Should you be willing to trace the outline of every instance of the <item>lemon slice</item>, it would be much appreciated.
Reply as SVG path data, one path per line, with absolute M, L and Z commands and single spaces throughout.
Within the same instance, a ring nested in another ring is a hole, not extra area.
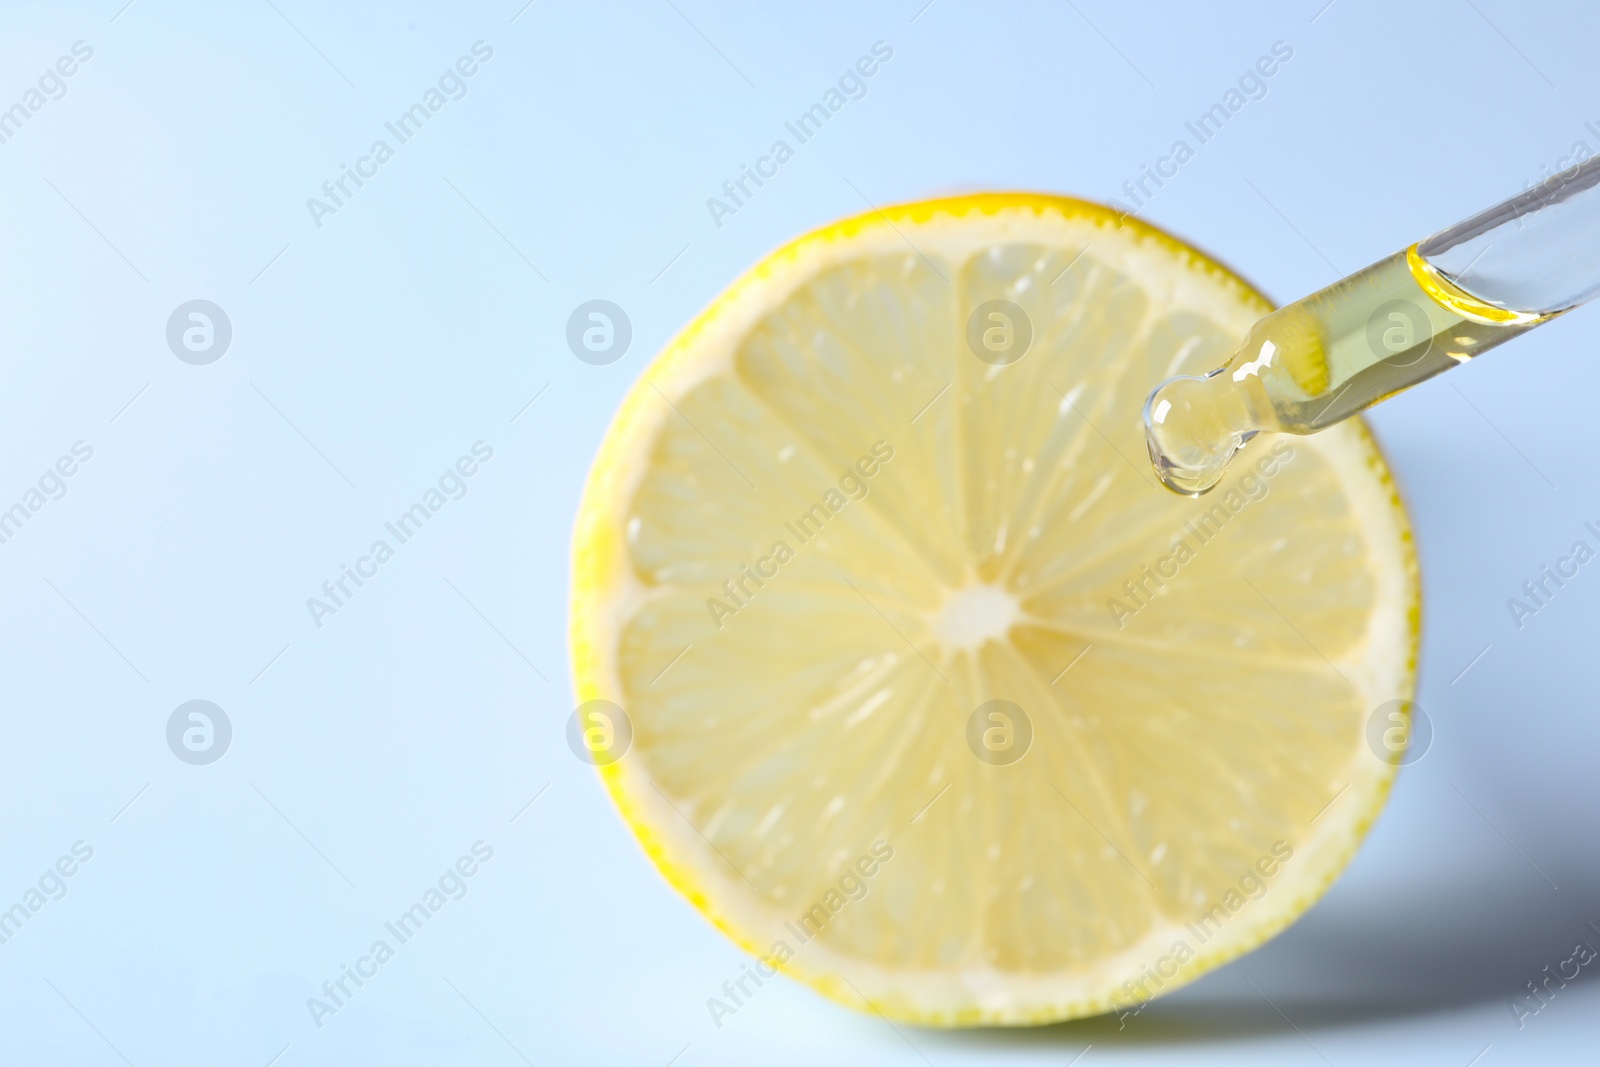
M 622 745 L 596 762 L 618 808 L 666 879 L 755 959 L 706 1003 L 719 1026 L 780 970 L 849 1005 L 932 1026 L 1038 1023 L 1121 1008 L 1169 991 L 1275 934 L 1314 901 L 1348 861 L 1385 798 L 1398 761 L 1366 740 L 1374 709 L 1412 696 L 1419 623 L 1418 574 L 1403 506 L 1377 447 L 1356 419 L 1309 438 L 1256 442 L 1212 496 L 1188 501 L 1158 488 L 1145 460 L 1139 407 L 1154 382 L 1218 366 L 1269 304 L 1228 270 L 1163 233 L 1082 201 L 1000 193 L 912 204 L 853 217 L 788 244 L 737 281 L 648 367 L 615 418 L 588 480 L 575 531 L 571 639 L 577 699 L 620 705 L 630 729 L 592 730 L 590 745 Z

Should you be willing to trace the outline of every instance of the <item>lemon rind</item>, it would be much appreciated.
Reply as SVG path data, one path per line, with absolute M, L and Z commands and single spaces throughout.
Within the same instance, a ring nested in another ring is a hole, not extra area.
M 1222 264 L 1147 223 L 1130 219 L 1098 204 L 1047 194 L 1019 192 L 981 194 L 890 206 L 840 220 L 785 244 L 735 281 L 675 337 L 641 375 L 623 400 L 587 479 L 573 534 L 570 661 L 577 701 L 617 697 L 622 691 L 611 644 L 643 589 L 628 564 L 624 513 L 646 465 L 639 460 L 659 433 L 667 411 L 656 393 L 662 384 L 682 392 L 730 366 L 701 352 L 731 352 L 732 344 L 716 344 L 715 335 L 736 337 L 789 289 L 812 276 L 804 267 L 822 249 L 906 224 L 915 225 L 1011 212 L 1076 220 L 1156 242 L 1180 261 L 1264 314 L 1273 309 L 1264 296 Z M 1267 941 L 1306 911 L 1342 873 L 1376 818 L 1392 785 L 1396 769 L 1359 752 L 1351 766 L 1371 768 L 1331 806 L 1325 832 L 1303 842 L 1298 854 L 1317 856 L 1316 870 L 1298 869 L 1275 886 L 1271 898 L 1287 902 L 1238 921 L 1220 947 L 1196 955 L 1162 986 L 1163 995 Z M 1027 1004 L 928 1006 L 909 996 L 866 996 L 841 972 L 870 973 L 875 966 L 817 945 L 781 969 L 842 1004 L 926 1026 L 1028 1025 L 1098 1014 L 1126 1004 L 1117 987 Z M 1326 448 L 1346 437 L 1368 479 L 1345 488 L 1368 497 L 1362 518 L 1391 528 L 1371 531 L 1396 548 L 1401 566 L 1378 569 L 1397 583 L 1406 610 L 1399 614 L 1405 656 L 1394 677 L 1370 681 L 1382 699 L 1411 699 L 1420 644 L 1420 580 L 1414 545 L 1400 492 L 1371 434 L 1359 419 L 1351 419 L 1317 447 Z M 663 877 L 717 928 L 751 954 L 764 954 L 771 945 L 717 902 L 719 889 L 734 882 L 712 864 L 681 862 L 668 841 L 694 855 L 695 841 L 658 830 L 677 816 L 639 787 L 630 787 L 631 765 L 627 759 L 598 769 L 619 812 Z M 1097 984 L 1076 976 L 1053 984 L 1056 988 Z M 915 985 L 906 971 L 889 972 L 898 986 Z M 1147 951 L 1140 943 L 1111 961 Z M 1332 464 L 1348 480 L 1350 466 Z M 950 985 L 948 973 L 938 973 L 939 985 Z M 981 967 L 971 974 L 982 985 Z M 826 966 L 837 955 L 841 967 Z

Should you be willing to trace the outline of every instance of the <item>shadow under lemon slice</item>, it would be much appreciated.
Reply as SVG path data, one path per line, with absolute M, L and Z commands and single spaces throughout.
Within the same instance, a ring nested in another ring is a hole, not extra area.
M 1373 709 L 1412 697 L 1419 625 L 1418 574 L 1405 512 L 1381 455 L 1358 419 L 1312 437 L 1247 449 L 1222 487 L 1198 502 L 1159 489 L 1145 459 L 1140 404 L 1156 381 L 1218 366 L 1269 304 L 1227 269 L 1162 232 L 1086 202 L 1034 194 L 990 194 L 902 205 L 842 221 L 783 246 L 733 284 L 646 369 L 615 417 L 588 480 L 574 535 L 571 647 L 578 701 L 611 701 L 627 718 L 629 746 L 620 758 L 594 761 L 621 813 L 665 878 L 756 960 L 757 975 L 782 971 L 847 1004 L 911 1022 L 944 1026 L 1040 1023 L 1121 1008 L 1174 989 L 1278 932 L 1314 902 L 1347 863 L 1384 800 L 1398 763 L 1365 740 Z M 712 1015 L 737 1011 L 745 997 L 707 989 Z

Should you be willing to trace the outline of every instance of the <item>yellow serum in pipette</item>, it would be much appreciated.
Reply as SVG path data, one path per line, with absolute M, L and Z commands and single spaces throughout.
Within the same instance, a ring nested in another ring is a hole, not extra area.
M 1216 485 L 1235 452 L 1259 432 L 1312 433 L 1423 380 L 1466 361 L 1548 319 L 1549 315 L 1510 310 L 1486 303 L 1458 287 L 1424 259 L 1414 245 L 1257 321 L 1229 364 L 1205 376 L 1172 378 L 1151 395 L 1144 412 L 1150 456 L 1165 485 L 1195 497 Z

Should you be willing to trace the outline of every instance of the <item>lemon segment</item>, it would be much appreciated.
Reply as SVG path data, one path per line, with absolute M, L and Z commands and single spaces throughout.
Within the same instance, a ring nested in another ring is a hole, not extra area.
M 1371 710 L 1414 692 L 1419 584 L 1406 516 L 1381 455 L 1357 419 L 1285 445 L 1255 444 L 1213 495 L 1191 502 L 1158 488 L 1145 460 L 1139 407 L 1154 382 L 1219 365 L 1269 305 L 1232 273 L 1160 232 L 1083 201 L 1007 193 L 911 204 L 846 220 L 780 248 L 738 281 L 669 345 L 626 397 L 590 474 L 574 535 L 571 641 L 577 700 L 614 700 L 632 719 L 631 749 L 599 770 L 618 808 L 666 879 L 730 937 L 769 964 L 851 1006 L 930 1026 L 1037 1023 L 1101 1012 L 1167 992 L 1272 936 L 1310 905 L 1346 864 L 1382 803 L 1396 769 L 1364 740 Z M 986 338 L 1027 348 L 1014 359 L 985 351 Z

